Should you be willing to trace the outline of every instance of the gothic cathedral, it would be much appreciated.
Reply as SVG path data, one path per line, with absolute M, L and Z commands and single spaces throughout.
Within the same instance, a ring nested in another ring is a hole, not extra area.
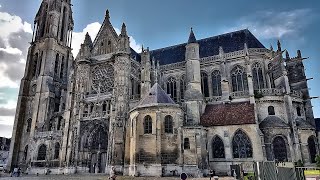
M 319 151 L 312 108 L 304 69 L 303 58 L 299 49 L 295 57 L 290 57 L 288 51 L 283 50 L 279 40 L 276 49 L 268 49 L 247 29 L 197 40 L 192 28 L 187 43 L 154 50 L 142 48 L 142 52 L 135 52 L 129 45 L 129 38 L 125 24 L 122 25 L 121 33 L 117 34 L 112 25 L 108 11 L 96 38 L 92 41 L 88 33 L 75 59 L 71 52 L 72 33 L 74 24 L 72 15 L 71 0 L 43 0 L 34 22 L 34 32 L 20 89 L 15 119 L 8 167 L 12 168 L 17 166 L 30 173 L 44 173 L 49 169 L 53 174 L 82 173 L 108 173 L 112 165 L 120 174 L 134 176 L 170 176 L 185 172 L 199 176 L 205 175 L 211 168 L 218 174 L 227 174 L 230 170 L 230 165 L 242 164 L 250 171 L 252 162 L 269 161 L 285 162 L 291 164 L 300 160 L 307 165 L 315 164 L 315 156 Z

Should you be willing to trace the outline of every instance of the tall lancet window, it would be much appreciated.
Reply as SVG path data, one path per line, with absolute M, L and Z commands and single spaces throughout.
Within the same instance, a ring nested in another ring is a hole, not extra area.
M 169 94 L 174 101 L 177 102 L 177 90 L 176 79 L 172 77 L 170 77 L 169 79 L 168 77 L 167 84 L 167 94 Z
M 253 80 L 254 90 L 258 90 L 266 88 L 265 87 L 264 77 L 262 68 L 260 63 L 256 63 L 252 66 L 252 70 Z
M 186 88 L 185 75 L 183 75 L 180 79 L 180 101 L 183 102 L 184 100 L 184 99 Z
M 55 75 L 57 75 L 59 66 L 59 55 L 57 52 L 55 62 L 54 71 Z
M 213 96 L 220 96 L 222 95 L 221 84 L 221 76 L 220 71 L 216 70 L 217 71 L 213 71 L 212 74 L 212 84 L 213 92 Z
M 204 97 L 209 97 L 209 91 L 208 80 L 208 76 L 205 72 L 201 72 L 201 81 L 202 93 Z
M 245 71 L 244 72 L 244 68 L 240 66 L 237 66 L 233 68 L 231 72 L 232 84 L 232 88 L 233 92 L 243 91 L 247 91 L 248 89 L 247 75 Z
M 234 135 L 232 142 L 233 150 L 233 157 L 236 158 L 252 158 L 253 154 L 252 145 L 250 140 L 246 133 L 241 130 L 237 130 L 237 131 Z
M 38 60 L 38 53 L 36 53 L 33 57 L 33 62 L 32 73 L 32 77 L 35 77 L 37 73 L 35 72 L 37 72 Z

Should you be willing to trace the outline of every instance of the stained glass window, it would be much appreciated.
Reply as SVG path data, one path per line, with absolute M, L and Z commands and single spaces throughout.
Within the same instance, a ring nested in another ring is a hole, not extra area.
M 45 160 L 46 158 L 46 152 L 47 148 L 46 145 L 42 144 L 42 146 L 41 144 L 38 150 L 38 153 L 37 160 Z
M 183 75 L 180 80 L 180 99 L 182 103 L 184 101 L 185 91 L 186 89 L 185 76 Z
M 171 95 L 171 97 L 176 103 L 177 101 L 177 92 L 176 79 L 172 77 L 170 77 L 169 79 L 168 77 L 167 84 L 167 94 Z
M 213 92 L 213 96 L 220 96 L 222 95 L 221 84 L 221 77 L 220 72 L 216 70 L 217 71 L 213 71 L 212 74 L 212 84 Z
M 213 139 L 212 144 L 212 157 L 215 158 L 225 158 L 225 155 L 224 146 L 223 142 L 221 138 L 217 136 L 216 135 Z
M 255 90 L 259 90 L 265 88 L 265 86 L 263 72 L 261 65 L 262 64 L 256 63 L 255 63 L 252 68 L 253 81 L 254 89 Z
M 233 157 L 236 158 L 252 158 L 252 154 L 253 152 L 251 142 L 249 138 L 242 130 L 238 130 L 235 134 L 233 138 L 232 144 L 233 146 Z
M 208 75 L 204 72 L 202 72 L 201 75 L 201 79 L 202 93 L 204 96 L 205 97 L 209 97 L 209 93 L 208 80 Z
M 279 136 L 278 135 L 275 139 L 274 137 L 273 143 L 273 147 L 274 159 L 277 161 L 282 162 L 286 162 L 288 160 L 287 157 L 287 153 L 286 144 L 283 138 Z
M 149 115 L 145 117 L 144 120 L 144 133 L 147 134 L 151 134 L 152 132 L 152 119 Z
M 247 91 L 248 89 L 248 85 L 246 72 L 244 70 L 241 66 L 236 66 L 231 72 L 232 84 L 232 88 L 233 92 L 242 91 Z
M 315 137 L 314 136 L 310 136 L 308 139 L 308 146 L 310 157 L 310 161 L 311 163 L 315 163 L 316 162 L 315 160 L 317 152 L 316 147 L 315 141 Z
M 165 125 L 164 123 L 165 127 L 165 133 L 173 133 L 173 123 L 172 116 L 168 115 L 165 117 Z

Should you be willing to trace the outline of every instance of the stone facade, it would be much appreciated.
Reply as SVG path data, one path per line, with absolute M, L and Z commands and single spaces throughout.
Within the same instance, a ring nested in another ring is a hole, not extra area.
M 312 165 L 318 151 L 318 142 L 303 63 L 304 59 L 299 50 L 296 57 L 290 58 L 288 51 L 284 57 L 280 41 L 277 50 L 265 48 L 249 30 L 242 30 L 200 40 L 197 40 L 192 29 L 187 43 L 155 50 L 143 49 L 140 54 L 130 48 L 126 25 L 122 24 L 121 35 L 116 33 L 110 21 L 108 10 L 101 28 L 93 43 L 88 33 L 75 59 L 72 55 L 70 46 L 73 24 L 70 0 L 57 1 L 53 0 L 43 0 L 35 21 L 36 28 L 29 52 L 24 79 L 22 79 L 10 151 L 9 167 L 19 166 L 25 169 L 29 167 L 30 173 L 44 173 L 47 167 L 54 173 L 108 173 L 112 165 L 123 175 L 140 176 L 173 176 L 183 172 L 199 176 L 206 174 L 212 168 L 218 173 L 225 174 L 230 171 L 230 165 L 243 164 L 248 170 L 252 170 L 252 162 L 261 161 L 283 161 L 291 163 L 301 160 L 307 165 Z

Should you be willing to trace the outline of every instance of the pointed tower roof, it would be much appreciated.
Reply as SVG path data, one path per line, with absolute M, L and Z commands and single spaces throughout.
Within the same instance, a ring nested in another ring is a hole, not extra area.
M 160 86 L 158 83 L 155 83 L 151 89 L 149 90 L 148 94 L 145 95 L 139 103 L 139 106 L 148 106 L 156 104 L 175 104 L 175 103 L 166 93 Z
M 122 37 L 123 36 L 127 36 L 127 32 L 125 23 L 123 23 L 122 25 L 121 32 Z
M 92 40 L 88 32 L 87 32 L 85 36 L 85 39 L 83 44 L 85 45 L 89 45 L 89 46 L 91 49 L 93 45 Z
M 194 34 L 192 27 L 191 30 L 188 41 L 188 44 L 192 43 L 196 43 L 196 38 Z

